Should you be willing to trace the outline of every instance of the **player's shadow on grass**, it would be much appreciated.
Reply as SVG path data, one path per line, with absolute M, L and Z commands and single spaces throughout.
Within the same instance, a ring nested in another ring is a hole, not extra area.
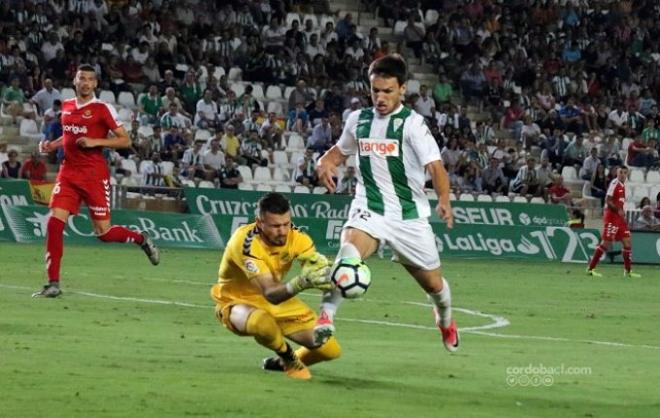
M 357 389 L 362 389 L 366 387 L 373 389 L 396 389 L 402 386 L 394 382 L 382 380 L 357 378 L 342 376 L 333 376 L 329 375 L 321 376 L 315 375 L 316 380 L 324 384 L 332 386 L 341 386 L 342 388 Z

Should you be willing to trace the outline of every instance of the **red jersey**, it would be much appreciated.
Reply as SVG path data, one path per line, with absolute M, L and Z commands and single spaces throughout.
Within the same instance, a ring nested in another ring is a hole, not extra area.
M 612 197 L 612 204 L 619 210 L 624 210 L 625 197 L 626 193 L 625 188 L 625 184 L 621 182 L 615 177 L 611 182 L 608 188 L 606 196 Z M 605 212 L 606 216 L 609 212 L 610 215 L 618 215 L 618 213 L 612 211 L 606 206 Z
M 107 138 L 108 132 L 118 128 L 122 124 L 118 120 L 118 115 L 113 106 L 95 98 L 83 105 L 79 106 L 76 98 L 63 101 L 61 112 L 61 120 L 63 135 L 63 145 L 65 157 L 58 176 L 94 178 L 105 178 L 109 175 L 106 161 L 103 155 L 103 147 L 97 147 L 85 149 L 78 146 L 76 142 L 79 137 L 97 138 Z

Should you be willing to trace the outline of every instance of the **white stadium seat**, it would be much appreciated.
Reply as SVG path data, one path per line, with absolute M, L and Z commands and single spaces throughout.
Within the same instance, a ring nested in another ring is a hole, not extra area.
M 289 163 L 288 157 L 286 152 L 281 150 L 277 150 L 273 151 L 273 164 L 277 166 L 286 167 L 288 167 Z
M 244 93 L 245 89 L 245 84 L 242 82 L 235 82 L 231 84 L 230 88 L 236 95 L 236 97 L 240 97 Z
M 660 171 L 656 170 L 652 170 L 647 173 L 646 180 L 646 182 L 652 184 L 660 184 Z
M 284 90 L 283 97 L 283 98 L 288 100 L 291 94 L 295 89 L 295 87 L 293 86 L 286 86 Z
M 293 193 L 297 193 L 310 194 L 310 190 L 309 187 L 301 185 L 296 185 L 294 188 Z
M 530 201 L 530 203 L 535 204 L 544 204 L 546 203 L 542 197 L 533 197 Z
M 20 121 L 19 134 L 22 137 L 32 140 L 36 141 L 40 141 L 43 137 L 43 135 L 40 131 L 38 126 L 35 120 L 25 118 Z
M 282 92 L 281 88 L 279 86 L 275 85 L 270 85 L 266 90 L 265 94 L 265 98 L 271 100 L 281 100 L 283 99 Z
M 411 79 L 407 81 L 407 90 L 406 90 L 408 94 L 412 94 L 419 93 L 420 87 L 420 82 L 417 80 Z
M 507 196 L 503 195 L 499 195 L 495 197 L 495 202 L 509 203 L 510 202 L 510 198 Z
M 121 91 L 117 99 L 118 104 L 129 108 L 132 109 L 136 108 L 136 104 L 135 99 L 132 92 L 125 91 Z
M 493 200 L 491 196 L 487 194 L 479 194 L 477 197 L 477 201 L 480 202 L 492 202 Z
M 227 80 L 230 81 L 238 81 L 242 80 L 242 70 L 238 67 L 231 67 L 227 76 Z
M 272 181 L 274 182 L 285 183 L 290 180 L 288 171 L 282 167 L 278 167 L 276 166 L 273 171 L 272 177 Z
M 513 198 L 513 202 L 516 203 L 528 203 L 528 201 L 526 197 L 518 195 Z
M 122 159 L 120 162 L 120 167 L 125 170 L 131 172 L 133 176 L 134 175 L 138 174 L 138 171 L 137 166 L 134 160 L 129 158 L 127 159 Z
M 317 186 L 313 188 L 312 193 L 315 194 L 324 194 L 328 193 L 328 189 L 325 187 L 321 186 Z
M 561 174 L 564 179 L 564 181 L 570 182 L 576 180 L 577 180 L 577 172 L 574 166 L 563 166 Z
M 276 101 L 269 101 L 267 107 L 267 113 L 273 113 L 280 116 L 284 115 L 283 108 L 281 103 Z
M 115 96 L 113 92 L 108 90 L 102 90 L 99 96 L 99 100 L 112 104 L 116 104 L 116 100 Z
M 644 183 L 645 181 L 644 177 L 644 173 L 643 169 L 631 168 L 629 175 L 629 182 L 634 183 Z
M 67 88 L 62 88 L 61 93 L 62 100 L 67 100 L 76 97 L 76 93 L 74 89 L 66 87 Z
M 261 100 L 265 99 L 263 88 L 261 84 L 252 84 L 253 90 L 253 94 L 252 92 L 253 97 L 259 100 Z M 261 108 L 263 111 L 263 106 Z
M 268 192 L 272 192 L 273 190 L 271 185 L 263 184 L 258 184 L 256 187 L 256 191 Z
M 276 184 L 274 188 L 274 191 L 280 193 L 291 193 L 291 188 L 289 185 L 285 184 Z
M 473 195 L 469 193 L 462 193 L 459 198 L 460 201 L 467 201 L 471 202 L 476 200 L 475 199 Z
M 199 188 L 215 188 L 215 187 L 214 183 L 206 180 L 202 180 L 204 181 L 200 181 L 200 182 L 198 185 Z
M 286 28 L 287 30 L 291 28 L 292 26 L 293 21 L 298 21 L 299 25 L 299 27 L 302 27 L 301 23 L 301 19 L 299 14 L 291 12 L 288 12 L 286 16 Z
M 452 192 L 450 192 L 450 201 L 456 201 L 457 199 L 456 195 Z
M 266 167 L 259 166 L 255 168 L 253 175 L 253 183 L 259 184 L 262 183 L 268 183 L 272 182 L 271 172 L 269 168 L 267 167 Z
M 305 148 L 305 144 L 303 139 L 300 135 L 293 133 L 291 133 L 288 140 L 286 149 L 290 151 L 300 150 L 304 150 Z M 292 160 L 294 164 L 297 161 L 293 160 Z
M 252 171 L 251 168 L 245 165 L 239 165 L 237 168 L 243 180 L 243 182 L 246 182 L 251 183 L 253 179 Z
M 250 183 L 248 183 L 242 182 L 238 184 L 238 190 L 240 190 L 253 191 L 254 189 L 252 184 Z

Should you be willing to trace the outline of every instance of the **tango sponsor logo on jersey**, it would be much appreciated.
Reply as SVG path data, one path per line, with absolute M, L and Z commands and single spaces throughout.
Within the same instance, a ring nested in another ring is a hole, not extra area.
M 61 128 L 63 128 L 63 132 L 69 132 L 75 135 L 82 134 L 87 134 L 88 131 L 87 126 L 71 125 L 66 124 Z
M 394 157 L 399 157 L 399 144 L 398 140 L 386 139 L 359 138 L 359 152 L 360 156 L 365 156 Z

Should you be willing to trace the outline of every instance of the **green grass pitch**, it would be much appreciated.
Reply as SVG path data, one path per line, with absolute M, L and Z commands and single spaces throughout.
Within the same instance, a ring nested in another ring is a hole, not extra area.
M 51 300 L 29 298 L 44 282 L 43 247 L 1 243 L 0 252 L 0 417 L 485 417 L 660 417 L 660 331 L 660 269 L 656 266 L 636 267 L 643 279 L 623 280 L 621 266 L 602 265 L 603 279 L 586 277 L 583 265 L 497 260 L 444 259 L 445 273 L 451 284 L 459 327 L 463 329 L 461 350 L 453 355 L 445 351 L 423 294 L 399 265 L 371 258 L 372 287 L 364 299 L 344 302 L 337 319 L 338 337 L 344 353 L 339 360 L 314 366 L 310 382 L 293 381 L 282 374 L 261 371 L 259 362 L 270 353 L 249 338 L 240 338 L 223 329 L 215 320 L 208 289 L 215 280 L 220 254 L 214 251 L 163 250 L 161 265 L 152 268 L 140 250 L 126 246 L 66 247 L 63 263 L 63 298 Z M 316 310 L 320 297 L 311 291 L 301 297 Z

